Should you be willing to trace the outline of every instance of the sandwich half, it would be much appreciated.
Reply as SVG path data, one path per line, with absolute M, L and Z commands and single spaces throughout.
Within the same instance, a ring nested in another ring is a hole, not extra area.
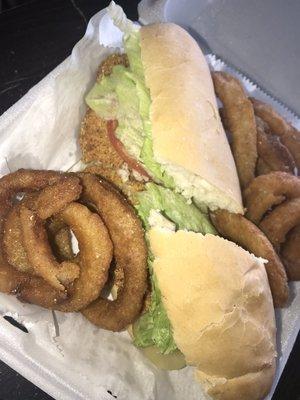
M 275 338 L 276 331 L 272 299 L 263 260 L 257 258 L 235 244 L 220 237 L 209 234 L 205 235 L 180 230 L 176 232 L 163 228 L 152 228 L 148 233 L 153 259 L 153 268 L 161 293 L 164 305 L 172 325 L 174 341 L 185 357 L 187 363 L 196 367 L 196 376 L 210 396 L 217 399 L 226 399 L 252 400 L 264 398 L 269 391 L 272 384 L 275 368 L 276 345 Z
M 81 141 L 84 158 L 101 166 L 111 163 L 119 168 L 119 176 L 126 179 L 126 169 L 132 172 L 132 177 L 139 181 L 149 179 L 182 195 L 204 209 L 227 209 L 232 212 L 243 212 L 239 183 L 233 158 L 220 118 L 209 69 L 200 48 L 187 32 L 175 24 L 157 24 L 138 28 L 128 21 L 121 23 L 117 8 L 113 8 L 115 20 L 125 29 L 124 42 L 125 55 L 112 55 L 100 69 L 97 82 L 87 96 L 86 101 L 91 111 L 83 125 L 88 130 L 93 123 L 98 127 L 96 116 L 105 121 L 103 129 L 107 132 L 108 141 L 123 162 L 118 164 L 111 154 L 103 160 L 94 152 L 95 160 L 91 155 L 85 156 L 85 149 L 91 145 L 86 143 L 87 132 L 83 131 Z

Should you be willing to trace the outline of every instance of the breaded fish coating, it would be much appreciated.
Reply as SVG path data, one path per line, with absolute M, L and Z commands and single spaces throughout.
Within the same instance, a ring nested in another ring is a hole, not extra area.
M 100 175 L 112 182 L 133 202 L 135 193 L 144 189 L 144 183 L 135 177 L 128 169 L 126 164 L 112 145 L 109 139 L 107 131 L 107 122 L 96 114 L 93 110 L 88 109 L 82 123 L 79 140 L 80 146 L 82 153 L 82 161 L 88 165 L 85 171 Z M 128 59 L 126 55 L 113 54 L 106 59 L 100 66 L 97 73 L 98 82 L 104 75 L 109 75 L 115 65 L 121 65 L 128 66 Z

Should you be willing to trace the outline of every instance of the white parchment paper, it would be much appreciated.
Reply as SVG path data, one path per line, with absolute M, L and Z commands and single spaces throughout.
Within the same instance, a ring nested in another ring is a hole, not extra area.
M 59 329 L 54 322 L 52 312 L 35 306 L 20 303 L 12 296 L 0 294 L 0 315 L 10 315 L 25 325 L 30 333 L 23 333 L 0 317 L 0 358 L 20 373 L 57 399 L 70 400 L 83 399 L 88 400 L 113 399 L 108 391 L 121 400 L 126 399 L 136 400 L 147 399 L 200 400 L 205 398 L 200 386 L 193 378 L 194 368 L 188 367 L 179 371 L 166 372 L 158 370 L 131 344 L 131 340 L 127 332 L 113 333 L 96 328 L 79 314 L 71 314 L 55 313 Z M 20 168 L 36 168 L 68 170 L 81 158 L 78 143 L 78 134 L 80 123 L 85 112 L 84 97 L 93 84 L 99 64 L 110 53 L 116 50 L 104 47 L 99 43 L 121 47 L 121 34 L 113 25 L 105 9 L 94 16 L 90 21 L 85 35 L 74 48 L 71 55 L 44 79 L 27 93 L 23 98 L 0 117 L 0 174 L 2 175 Z M 299 329 L 300 301 L 300 283 L 292 285 L 293 298 L 290 307 L 277 313 L 279 352 L 277 378 L 280 376 Z M 226 66 L 212 56 L 207 57 L 213 68 L 226 70 Z M 279 105 L 274 105 L 297 125 L 299 120 Z M 254 96 L 263 97 L 264 95 L 247 81 L 245 83 Z

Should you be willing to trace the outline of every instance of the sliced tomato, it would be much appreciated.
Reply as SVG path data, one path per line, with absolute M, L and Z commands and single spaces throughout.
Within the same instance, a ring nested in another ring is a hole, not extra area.
M 118 122 L 115 120 L 109 120 L 107 123 L 107 130 L 109 139 L 112 145 L 116 151 L 123 160 L 123 161 L 127 163 L 129 167 L 145 177 L 150 178 L 149 174 L 145 171 L 145 169 L 141 166 L 139 162 L 134 159 L 130 156 L 128 154 L 123 144 L 116 136 L 115 132 L 118 125 Z

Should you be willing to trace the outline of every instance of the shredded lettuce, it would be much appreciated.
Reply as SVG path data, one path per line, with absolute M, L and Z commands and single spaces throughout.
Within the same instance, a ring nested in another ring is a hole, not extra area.
M 139 216 L 143 221 L 146 229 L 149 229 L 149 225 L 148 218 L 152 209 L 159 211 L 170 220 L 175 223 L 177 229 L 183 229 L 196 232 L 200 232 L 204 234 L 208 233 L 215 234 L 216 232 L 207 216 L 200 211 L 194 204 L 188 202 L 185 197 L 168 189 L 153 183 L 148 183 L 146 186 L 146 190 L 137 194 L 139 204 L 136 206 Z
M 134 325 L 133 329 L 134 337 L 134 344 L 139 347 L 148 347 L 154 345 L 159 349 L 162 354 L 168 354 L 176 350 L 177 347 L 173 337 L 172 328 L 161 298 L 161 293 L 157 284 L 156 278 L 152 269 L 152 260 L 150 257 L 148 263 L 150 273 L 152 290 L 151 295 L 151 303 L 147 312 L 142 315 Z

